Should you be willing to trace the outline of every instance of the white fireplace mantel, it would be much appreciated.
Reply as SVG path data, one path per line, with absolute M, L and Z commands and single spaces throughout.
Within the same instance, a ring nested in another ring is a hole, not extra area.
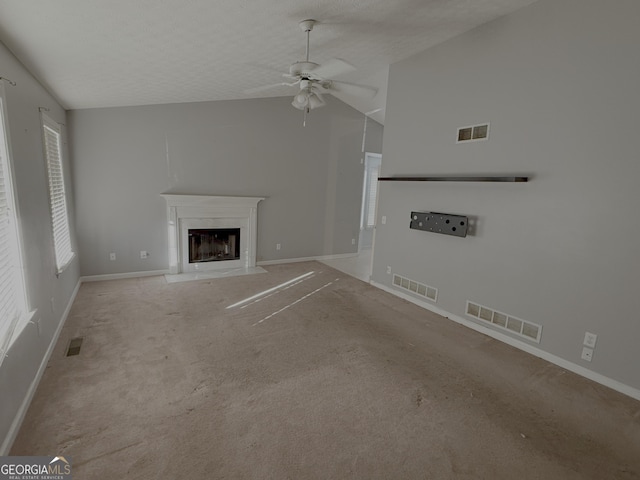
M 168 211 L 169 261 L 169 269 L 171 274 L 176 274 L 188 271 L 198 271 L 202 269 L 221 269 L 240 266 L 246 268 L 255 267 L 256 261 L 257 239 L 257 205 L 264 197 L 213 196 L 207 195 L 184 195 L 162 194 L 167 203 Z M 185 245 L 187 228 L 192 227 L 199 222 L 205 228 L 221 226 L 226 227 L 236 226 L 241 229 L 240 241 L 241 245 L 241 251 L 240 260 L 229 262 L 209 262 L 209 264 L 189 264 L 184 250 L 189 248 Z

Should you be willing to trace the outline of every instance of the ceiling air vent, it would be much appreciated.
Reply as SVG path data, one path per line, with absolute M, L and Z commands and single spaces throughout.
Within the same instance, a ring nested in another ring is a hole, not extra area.
M 466 314 L 470 316 L 483 321 L 501 329 L 510 331 L 510 332 L 527 339 L 539 343 L 541 336 L 542 326 L 526 321 L 505 313 L 500 312 L 473 302 L 467 301 Z
M 462 143 L 474 141 L 484 140 L 488 139 L 489 129 L 489 123 L 486 123 L 473 126 L 469 126 L 460 128 L 458 130 L 456 143 Z

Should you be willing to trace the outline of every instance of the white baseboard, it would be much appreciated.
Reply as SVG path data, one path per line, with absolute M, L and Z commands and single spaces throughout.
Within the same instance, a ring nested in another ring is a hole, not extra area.
M 353 253 L 337 254 L 306 257 L 302 257 L 286 259 L 271 260 L 267 260 L 256 262 L 259 266 L 280 264 L 293 263 L 303 262 L 308 261 L 321 261 L 326 260 L 341 259 L 353 257 L 359 254 L 355 252 Z
M 31 383 L 26 395 L 0 448 L 0 456 L 7 456 L 16 438 L 29 407 L 52 354 L 75 299 L 81 284 L 79 279 L 65 309 L 62 315 L 58 326 L 52 338 L 35 377 Z
M 465 318 L 446 311 L 432 304 L 413 297 L 410 295 L 374 281 L 370 281 L 371 285 L 399 297 L 451 320 L 455 322 L 496 339 L 521 350 L 531 354 L 565 369 L 631 397 L 640 401 L 640 390 L 588 369 L 529 344 L 504 334 L 475 323 Z
M 112 280 L 134 278 L 150 276 L 157 276 L 161 275 L 170 274 L 170 270 L 157 270 L 153 271 L 147 271 L 131 272 L 111 274 L 104 274 L 98 275 L 84 276 L 80 277 L 80 282 L 88 282 L 99 281 Z

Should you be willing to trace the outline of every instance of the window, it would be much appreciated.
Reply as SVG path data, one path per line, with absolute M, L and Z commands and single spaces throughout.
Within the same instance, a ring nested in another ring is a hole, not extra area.
M 60 126 L 46 115 L 42 114 L 43 124 L 44 147 L 47 166 L 53 235 L 56 265 L 58 274 L 62 272 L 71 261 L 74 256 L 71 246 L 70 234 L 64 181 L 62 155 Z
M 369 176 L 367 212 L 366 228 L 371 228 L 375 226 L 376 203 L 377 199 L 377 190 L 378 182 L 379 166 L 378 168 L 370 169 L 369 172 Z
M 363 198 L 361 216 L 361 229 L 371 229 L 375 227 L 376 217 L 377 192 L 378 188 L 378 179 L 381 163 L 381 154 L 365 153 L 365 165 L 363 191 Z
M 27 313 L 27 299 L 22 267 L 18 225 L 13 192 L 13 184 L 11 172 L 11 163 L 9 157 L 8 138 L 4 113 L 4 94 L 2 85 L 0 85 L 0 365 L 4 359 L 11 344 L 12 338 L 26 324 L 30 317 Z

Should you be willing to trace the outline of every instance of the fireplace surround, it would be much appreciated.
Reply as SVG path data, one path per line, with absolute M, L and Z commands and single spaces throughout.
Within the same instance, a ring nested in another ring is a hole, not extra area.
M 251 197 L 163 194 L 162 197 L 166 200 L 168 210 L 169 270 L 171 274 L 238 268 L 248 268 L 255 267 L 257 242 L 257 205 L 265 197 Z M 189 257 L 189 242 L 196 243 L 190 235 L 188 231 L 205 231 L 206 230 L 233 231 L 237 233 L 233 241 L 240 258 L 233 258 L 224 252 L 230 250 L 230 242 L 215 247 L 206 245 L 204 257 Z M 214 249 L 218 249 L 216 254 L 221 260 L 224 255 L 224 261 L 211 261 L 210 255 Z

